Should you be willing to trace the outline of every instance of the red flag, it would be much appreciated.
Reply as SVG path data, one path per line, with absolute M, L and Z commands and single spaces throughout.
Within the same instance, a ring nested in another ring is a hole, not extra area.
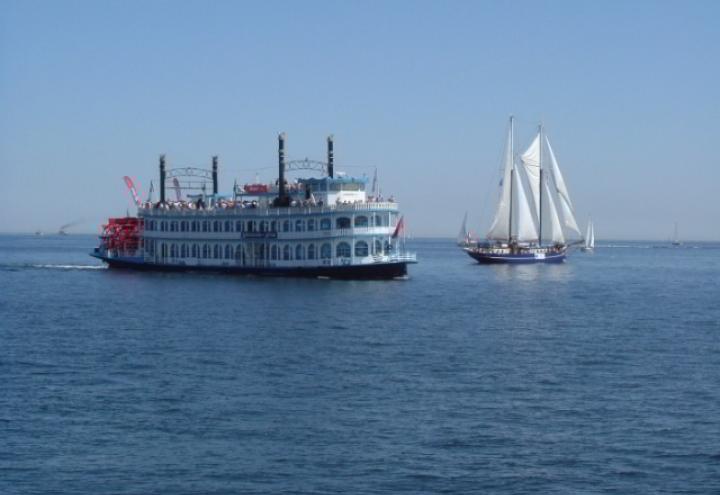
M 138 196 L 135 186 L 131 178 L 127 176 L 124 176 L 123 178 L 127 187 L 131 193 L 136 204 L 138 207 L 141 203 Z
M 404 217 L 401 217 L 396 226 L 394 233 L 392 235 L 392 239 L 396 238 L 403 232 L 404 228 Z

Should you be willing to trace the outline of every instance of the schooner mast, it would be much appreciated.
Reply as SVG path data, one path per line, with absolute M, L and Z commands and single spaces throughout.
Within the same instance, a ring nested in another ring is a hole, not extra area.
M 510 184 L 509 205 L 508 228 L 508 244 L 512 243 L 512 236 L 513 196 L 514 168 L 514 116 L 510 115 L 510 120 L 509 148 L 510 171 Z
M 542 134 L 543 128 L 541 123 L 538 127 L 539 149 L 538 167 L 539 171 L 538 188 L 539 194 L 538 207 L 539 205 L 538 217 L 539 221 L 538 238 L 538 246 L 542 246 L 542 191 L 543 187 L 542 150 Z

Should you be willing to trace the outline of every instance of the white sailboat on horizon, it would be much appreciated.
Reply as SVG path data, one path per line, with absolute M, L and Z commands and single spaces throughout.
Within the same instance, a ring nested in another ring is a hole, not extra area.
M 595 247 L 595 241 L 594 226 L 592 220 L 589 220 L 588 223 L 587 231 L 585 239 L 585 243 L 582 250 L 588 252 L 593 252 Z
M 672 243 L 673 246 L 681 246 L 682 242 L 679 237 L 678 232 L 678 224 L 679 223 L 675 222 L 674 227 L 674 231 Z
M 472 235 L 467 228 L 467 224 L 468 212 L 466 211 L 464 215 L 460 230 L 457 236 L 456 242 L 458 246 L 465 247 L 470 246 L 473 242 Z

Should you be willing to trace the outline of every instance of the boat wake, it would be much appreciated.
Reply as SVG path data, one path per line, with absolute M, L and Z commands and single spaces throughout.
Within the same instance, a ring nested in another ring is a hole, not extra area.
M 35 264 L 31 265 L 26 265 L 26 267 L 41 269 L 48 269 L 71 270 L 100 270 L 107 269 L 107 266 L 103 265 L 82 265 L 48 264 Z
M 26 264 L 0 264 L 0 271 L 17 271 L 31 269 L 40 269 L 63 270 L 103 270 L 108 268 L 104 265 L 85 265 L 63 264 Z

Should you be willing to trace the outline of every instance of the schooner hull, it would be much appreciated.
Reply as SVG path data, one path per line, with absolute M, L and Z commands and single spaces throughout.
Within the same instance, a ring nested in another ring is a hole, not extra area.
M 480 264 L 520 264 L 543 263 L 561 263 L 565 261 L 566 255 L 566 250 L 554 253 L 532 252 L 508 253 L 496 253 L 479 250 L 466 249 L 467 254 L 474 259 Z

